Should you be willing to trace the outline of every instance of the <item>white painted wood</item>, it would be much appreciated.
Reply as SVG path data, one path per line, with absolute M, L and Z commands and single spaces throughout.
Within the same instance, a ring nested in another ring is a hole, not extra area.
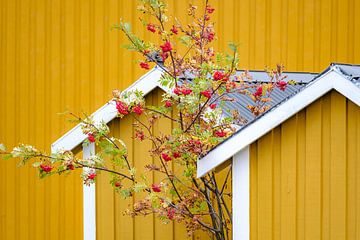
M 163 72 L 160 68 L 156 67 L 150 71 L 139 79 L 128 88 L 123 91 L 130 91 L 137 90 L 141 91 L 145 96 L 157 87 L 161 88 L 165 91 L 169 92 L 170 90 L 160 85 L 159 80 Z M 81 124 L 76 125 L 76 126 L 66 133 L 52 144 L 52 150 L 55 151 L 62 149 L 65 150 L 71 150 L 80 144 L 85 140 L 87 136 L 83 134 L 81 128 Z M 95 122 L 99 122 L 103 121 L 108 123 L 116 117 L 117 113 L 116 106 L 114 102 L 109 102 L 103 106 L 93 113 L 92 116 Z
M 223 143 L 218 146 L 211 151 L 204 157 L 197 162 L 197 176 L 200 177 L 221 164 L 225 161 L 233 156 L 242 149 L 249 145 L 253 142 L 310 104 L 331 90 L 334 89 L 352 101 L 360 107 L 360 90 L 357 86 L 353 84 L 341 74 L 331 68 L 330 70 L 311 83 L 304 89 L 279 106 L 274 108 L 264 115 L 248 125 Z
M 249 146 L 247 146 L 239 152 L 233 156 L 232 175 L 232 189 L 233 197 L 232 195 L 233 223 L 232 227 L 233 231 L 233 240 L 250 240 L 250 173 Z
M 95 184 L 93 184 L 89 186 L 83 185 L 83 228 L 84 240 L 95 240 L 96 238 L 96 199 Z M 90 157 L 90 156 L 95 154 L 95 145 L 94 143 L 90 143 L 90 144 L 83 147 L 83 158 L 85 159 Z M 88 172 L 90 170 L 88 169 L 83 169 L 84 172 Z

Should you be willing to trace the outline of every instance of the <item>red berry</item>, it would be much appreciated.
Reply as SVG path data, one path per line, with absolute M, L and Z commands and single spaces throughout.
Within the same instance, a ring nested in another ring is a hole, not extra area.
M 89 132 L 88 137 L 89 142 L 94 143 L 95 141 L 95 137 L 91 132 L 90 134 Z
M 128 110 L 128 106 L 123 102 L 119 101 L 116 103 L 116 107 L 119 113 L 123 115 L 127 115 L 129 113 Z
M 168 154 L 164 153 L 162 153 L 161 156 L 163 160 L 167 162 L 172 160 L 172 159 Z
M 206 34 L 206 37 L 209 42 L 213 41 L 215 36 L 216 35 L 212 32 L 210 32 Z
M 181 95 L 182 93 L 182 92 L 180 88 L 176 87 L 177 88 L 174 88 L 173 92 L 177 95 Z
M 208 5 L 207 7 L 206 5 L 206 10 L 208 14 L 210 14 L 214 12 L 215 10 L 216 9 Z
M 262 96 L 263 92 L 262 86 L 259 86 L 256 91 L 253 95 L 254 97 L 258 97 Z
M 67 169 L 70 170 L 74 170 L 75 168 L 73 164 L 69 164 L 68 166 L 67 164 Z
M 281 81 L 278 82 L 277 85 L 280 90 L 284 91 L 285 90 L 287 86 L 287 82 L 281 80 Z
M 47 173 L 52 172 L 50 171 L 54 168 L 50 165 L 41 164 L 40 166 L 41 170 Z
M 172 29 L 171 27 L 171 31 L 173 34 L 177 34 L 178 32 L 178 28 L 177 30 L 176 26 L 173 25 Z
M 156 30 L 155 26 L 153 24 L 149 23 L 148 25 L 147 23 L 147 30 L 149 30 L 149 31 L 154 33 Z
M 169 108 L 172 107 L 172 102 L 167 100 L 166 102 L 165 100 L 165 107 Z
M 153 192 L 161 192 L 161 186 L 157 184 L 152 184 L 152 186 L 151 187 Z
M 166 52 L 164 52 L 160 54 L 160 55 L 162 59 L 164 63 L 167 58 L 168 58 L 169 54 Z
M 200 92 L 201 95 L 207 98 L 210 98 L 212 94 L 212 91 L 210 90 L 207 90 Z
M 184 95 L 188 95 L 192 93 L 192 90 L 187 88 L 182 88 L 184 89 L 181 89 L 182 94 Z
M 171 43 L 168 41 L 167 41 L 162 45 L 160 45 L 160 47 L 164 53 L 167 52 L 171 51 L 172 49 Z
M 91 173 L 86 177 L 90 180 L 94 180 L 96 176 L 96 173 Z
M 173 220 L 175 216 L 175 210 L 173 208 L 169 208 L 167 211 L 167 217 L 171 220 Z
M 214 104 L 210 104 L 210 107 L 211 109 L 215 109 L 217 105 L 216 103 L 212 103 Z
M 114 186 L 118 188 L 122 186 L 120 182 L 115 182 Z
M 150 67 L 148 63 L 144 62 L 140 62 L 140 64 L 139 64 L 141 68 L 148 70 L 150 69 Z
M 222 130 L 218 130 L 214 132 L 214 135 L 218 137 L 225 137 L 226 136 L 226 132 Z
M 179 152 L 174 152 L 173 155 L 174 158 L 178 158 L 182 156 L 181 155 Z
M 132 111 L 138 115 L 141 115 L 143 112 L 143 108 L 139 105 L 137 105 L 133 107 Z
M 218 71 L 216 71 L 213 75 L 214 80 L 219 81 L 217 80 L 222 80 L 225 76 L 222 72 Z

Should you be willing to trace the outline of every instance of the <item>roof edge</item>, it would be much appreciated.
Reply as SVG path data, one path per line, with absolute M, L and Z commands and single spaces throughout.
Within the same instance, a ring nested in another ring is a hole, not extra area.
M 163 72 L 160 68 L 156 66 L 141 77 L 131 85 L 123 91 L 131 91 L 136 89 L 143 92 L 144 96 L 151 92 L 154 88 L 159 87 L 165 91 L 170 91 L 159 84 L 159 80 Z M 54 142 L 51 146 L 52 153 L 61 149 L 66 150 L 72 150 L 86 139 L 86 135 L 83 134 L 81 128 L 81 124 L 77 124 L 76 126 L 71 129 Z M 105 121 L 107 123 L 114 119 L 117 115 L 116 107 L 114 103 L 110 101 L 95 111 L 91 116 L 93 117 L 95 122 Z
M 206 155 L 198 160 L 197 165 L 197 176 L 200 177 L 221 164 L 233 156 L 244 148 L 264 135 L 269 131 L 283 122 L 331 90 L 334 89 L 355 103 L 360 107 L 360 89 L 351 82 L 347 80 L 347 76 L 340 72 L 336 68 L 336 64 L 332 64 L 304 88 L 284 102 L 281 102 L 263 115 L 246 126 L 217 146 Z

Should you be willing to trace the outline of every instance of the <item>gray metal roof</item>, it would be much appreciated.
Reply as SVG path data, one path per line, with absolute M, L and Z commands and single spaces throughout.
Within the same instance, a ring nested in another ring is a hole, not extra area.
M 341 73 L 351 81 L 357 86 L 360 87 L 360 65 L 353 65 L 347 64 L 335 63 L 331 65 L 338 69 L 339 72 Z
M 285 72 L 284 75 L 287 76 L 286 80 L 293 80 L 297 83 L 294 85 L 288 85 L 284 91 L 277 88 L 272 92 L 271 97 L 271 102 L 267 103 L 270 107 L 274 106 L 285 99 L 301 89 L 314 78 L 318 74 L 312 73 L 301 73 Z M 255 116 L 253 114 L 248 108 L 248 106 L 254 104 L 253 100 L 249 96 L 242 94 L 237 93 L 233 93 L 228 96 L 236 100 L 232 102 L 227 101 L 223 107 L 225 116 L 230 116 L 230 110 L 237 110 L 240 114 L 241 117 L 245 119 L 247 123 L 254 120 Z M 268 82 L 270 79 L 267 73 L 263 71 L 250 71 L 249 73 L 252 77 L 251 83 L 258 85 L 259 83 Z M 243 74 L 243 71 L 237 71 L 237 75 Z
M 225 116 L 229 116 L 231 115 L 229 111 L 234 110 L 240 111 L 239 112 L 241 117 L 245 118 L 248 122 L 252 121 L 255 118 L 253 114 L 248 108 L 249 105 L 253 105 L 254 103 L 252 99 L 248 96 L 243 94 L 233 93 L 228 95 L 232 98 L 236 100 L 232 102 L 229 101 L 225 102 L 225 106 L 223 107 Z M 276 104 L 280 102 L 284 99 L 296 92 L 304 86 L 306 85 L 302 84 L 294 84 L 296 85 L 291 85 L 287 86 L 286 90 L 284 91 L 277 89 L 274 90 L 271 95 L 271 101 L 266 104 L 270 106 L 275 106 Z
M 296 83 L 293 85 L 288 85 L 284 91 L 277 89 L 274 90 L 271 95 L 271 101 L 267 104 L 271 107 L 276 105 L 280 102 L 287 98 L 298 91 L 318 75 L 317 73 L 299 72 L 284 72 L 283 74 L 287 78 L 284 80 L 294 80 Z M 237 110 L 242 118 L 245 120 L 244 126 L 255 118 L 255 117 L 252 113 L 248 108 L 248 106 L 254 104 L 253 100 L 249 96 L 242 94 L 236 93 L 232 93 L 227 96 L 234 99 L 232 102 L 228 101 L 225 102 L 224 106 L 222 106 L 224 116 L 227 117 L 231 115 L 231 110 Z M 249 75 L 253 78 L 245 80 L 250 84 L 258 85 L 260 83 L 265 83 L 270 81 L 270 77 L 268 75 L 265 71 L 248 71 Z M 190 83 L 194 76 L 190 73 L 185 73 L 181 80 Z M 235 75 L 239 76 L 245 72 L 242 70 L 237 70 Z M 254 91 L 252 88 L 250 91 Z
M 318 79 L 324 74 L 332 69 L 334 69 L 341 74 L 350 81 L 356 86 L 360 88 L 360 65 L 356 65 L 337 63 L 332 63 L 328 68 L 321 73 L 316 75 L 312 74 L 311 75 L 313 76 L 312 80 L 308 81 L 304 84 L 301 84 L 297 90 L 292 91 L 292 93 L 288 92 L 283 92 L 285 93 L 279 98 L 284 97 L 283 99 L 279 101 L 275 104 L 266 112 L 257 117 L 250 121 L 248 123 L 227 139 L 222 142 L 213 148 L 210 152 L 222 144 L 225 144 L 228 139 L 233 137 L 233 136 L 238 134 L 245 128 L 249 125 L 256 121 L 278 106 L 282 104 L 308 86 L 310 86 L 312 82 L 316 81 Z M 286 96 L 284 95 L 288 93 L 289 95 Z M 293 89 L 288 89 L 291 90 Z

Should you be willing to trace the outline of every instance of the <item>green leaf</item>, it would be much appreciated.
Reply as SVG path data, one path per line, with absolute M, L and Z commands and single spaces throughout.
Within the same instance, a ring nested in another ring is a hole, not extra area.
M 228 45 L 230 49 L 234 52 L 236 52 L 238 47 L 238 45 L 232 42 L 228 42 L 230 43 Z
M 146 187 L 147 186 L 143 183 L 136 183 L 133 188 L 134 188 L 134 192 L 139 192 L 143 191 Z
M 5 154 L 7 155 L 3 155 L 2 158 L 4 160 L 8 160 L 13 158 L 13 155 L 11 154 Z
M 199 210 L 201 211 L 205 211 L 207 208 L 207 203 L 204 201 L 200 203 Z
M 131 191 L 128 189 L 123 189 L 119 191 L 121 197 L 125 199 L 126 198 L 131 196 Z
M 192 45 L 191 44 L 191 38 L 188 36 L 184 35 L 184 36 L 179 37 L 180 42 L 185 45 L 188 46 Z
M 135 169 L 134 167 L 129 170 L 129 171 L 132 176 L 135 176 L 136 172 L 136 167 Z

